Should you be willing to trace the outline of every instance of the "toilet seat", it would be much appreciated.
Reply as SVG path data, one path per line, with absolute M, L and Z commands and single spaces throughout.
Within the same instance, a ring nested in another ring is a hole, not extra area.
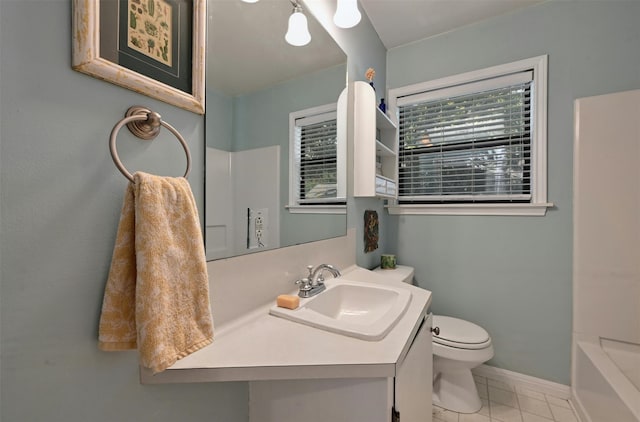
M 438 315 L 433 315 L 433 326 L 440 328 L 439 335 L 433 334 L 433 342 L 442 345 L 462 349 L 475 350 L 485 348 L 491 346 L 491 340 L 489 334 L 481 327 L 471 322 L 456 318 Z

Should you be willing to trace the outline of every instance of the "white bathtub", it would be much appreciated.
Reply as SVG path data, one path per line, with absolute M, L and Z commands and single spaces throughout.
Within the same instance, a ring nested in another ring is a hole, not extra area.
M 633 382 L 637 383 L 636 363 L 640 361 L 640 345 L 607 340 L 602 340 L 598 342 L 580 341 L 575 343 L 574 366 L 574 376 L 572 388 L 572 400 L 583 422 L 640 422 L 640 390 Z

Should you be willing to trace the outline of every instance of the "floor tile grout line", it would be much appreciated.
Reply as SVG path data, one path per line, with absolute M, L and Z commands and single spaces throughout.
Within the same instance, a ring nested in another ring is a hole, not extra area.
M 486 414 L 482 414 L 484 421 L 487 417 L 490 422 L 505 422 L 500 419 L 497 419 L 491 406 L 492 402 L 496 406 L 505 406 L 517 410 L 520 421 L 524 421 L 525 414 L 535 416 L 551 422 L 559 422 L 556 416 L 553 412 L 552 407 L 563 408 L 563 412 L 568 411 L 572 414 L 575 420 L 580 421 L 575 410 L 569 400 L 539 391 L 534 388 L 527 387 L 527 390 L 534 394 L 526 394 L 515 385 L 491 378 L 473 375 L 476 379 L 476 383 L 484 389 L 486 388 L 487 398 L 483 400 L 483 407 L 485 401 L 487 408 Z M 534 412 L 524 411 L 522 407 L 522 400 L 544 403 L 550 414 L 545 416 Z M 491 400 L 489 389 L 490 388 L 515 395 L 515 401 L 510 405 Z M 445 412 L 451 412 L 445 418 L 445 420 L 433 418 L 437 422 L 459 422 L 463 419 L 460 413 L 446 410 L 442 408 Z M 490 379 L 493 381 L 491 387 L 489 384 Z M 565 401 L 568 406 L 562 405 Z

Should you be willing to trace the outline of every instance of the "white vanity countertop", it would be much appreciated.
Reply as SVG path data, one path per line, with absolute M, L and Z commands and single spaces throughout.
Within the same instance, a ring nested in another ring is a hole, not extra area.
M 367 341 L 333 333 L 270 315 L 268 310 L 276 302 L 269 303 L 249 314 L 214 330 L 214 340 L 212 344 L 180 360 L 167 370 L 156 375 L 143 368 L 141 372 L 141 381 L 146 384 L 157 383 L 231 381 L 291 379 L 394 377 L 397 364 L 402 361 L 410 346 L 410 341 L 417 331 L 431 301 L 431 292 L 414 286 L 387 280 L 384 276 L 353 265 L 343 271 L 343 276 L 352 281 L 365 281 L 395 286 L 411 290 L 412 298 L 405 313 L 386 337 L 379 341 Z

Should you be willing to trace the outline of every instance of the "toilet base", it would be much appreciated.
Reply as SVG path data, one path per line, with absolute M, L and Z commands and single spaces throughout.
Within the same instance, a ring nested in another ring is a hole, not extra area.
M 475 413 L 483 407 L 470 369 L 464 368 L 457 370 L 451 370 L 436 374 L 433 383 L 433 404 L 448 410 L 454 411 L 460 413 Z

